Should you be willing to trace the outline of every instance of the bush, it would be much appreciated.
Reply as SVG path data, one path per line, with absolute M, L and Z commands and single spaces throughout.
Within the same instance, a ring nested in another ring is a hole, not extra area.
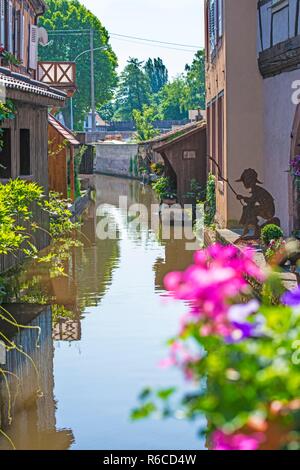
M 161 200 L 166 199 L 172 199 L 176 198 L 176 194 L 169 178 L 167 177 L 160 177 L 152 186 L 153 189 L 157 195 Z
M 262 230 L 261 235 L 261 240 L 263 244 L 267 247 L 269 246 L 272 241 L 280 240 L 283 236 L 284 235 L 282 230 L 279 226 L 272 224 L 270 224 L 265 226 Z
M 216 179 L 214 175 L 210 174 L 208 178 L 206 190 L 205 214 L 205 226 L 210 226 L 214 224 L 216 213 Z

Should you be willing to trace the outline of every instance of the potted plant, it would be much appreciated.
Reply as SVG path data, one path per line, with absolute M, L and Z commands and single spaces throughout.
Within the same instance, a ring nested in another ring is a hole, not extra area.
M 3 47 L 1 47 L 0 50 L 1 64 L 4 66 L 11 68 L 18 67 L 20 64 L 21 66 L 21 61 L 13 54 L 9 52 Z
M 159 198 L 161 203 L 162 204 L 174 205 L 177 201 L 177 195 L 171 182 L 169 178 L 167 177 L 161 177 L 154 183 L 152 187 L 155 192 Z

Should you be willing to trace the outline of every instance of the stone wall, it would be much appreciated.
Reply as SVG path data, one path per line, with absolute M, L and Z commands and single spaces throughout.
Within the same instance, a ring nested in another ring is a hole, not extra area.
M 95 172 L 105 174 L 117 176 L 130 177 L 135 176 L 130 173 L 130 161 L 136 159 L 138 152 L 138 144 L 126 144 L 122 143 L 118 144 L 100 143 L 95 145 L 96 151 Z

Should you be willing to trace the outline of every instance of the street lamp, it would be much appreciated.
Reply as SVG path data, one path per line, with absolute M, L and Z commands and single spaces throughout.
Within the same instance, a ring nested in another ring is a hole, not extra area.
M 79 58 L 88 53 L 92 54 L 91 55 L 91 97 L 92 119 L 92 131 L 96 133 L 96 111 L 95 88 L 95 71 L 94 56 L 94 52 L 101 50 L 107 50 L 109 46 L 105 46 L 94 48 L 94 32 L 95 31 L 91 30 L 90 44 L 91 48 L 87 50 L 80 53 L 80 54 L 72 61 L 76 63 Z M 71 130 L 74 130 L 74 114 L 73 101 L 73 97 L 71 97 L 71 104 L 70 102 L 71 108 Z

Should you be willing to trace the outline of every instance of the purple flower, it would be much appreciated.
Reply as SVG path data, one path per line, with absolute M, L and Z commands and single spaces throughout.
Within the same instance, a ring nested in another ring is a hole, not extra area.
M 232 306 L 229 311 L 228 317 L 232 325 L 233 329 L 230 335 L 226 337 L 226 342 L 230 344 L 233 343 L 237 343 L 251 337 L 261 336 L 263 332 L 264 323 L 264 319 L 257 316 L 255 317 L 255 321 L 251 322 L 249 320 L 259 309 L 260 305 L 257 300 L 252 300 L 246 304 L 236 305 Z
M 300 306 L 300 288 L 297 288 L 297 289 L 287 292 L 282 296 L 281 300 L 283 304 L 292 307 L 296 307 Z

